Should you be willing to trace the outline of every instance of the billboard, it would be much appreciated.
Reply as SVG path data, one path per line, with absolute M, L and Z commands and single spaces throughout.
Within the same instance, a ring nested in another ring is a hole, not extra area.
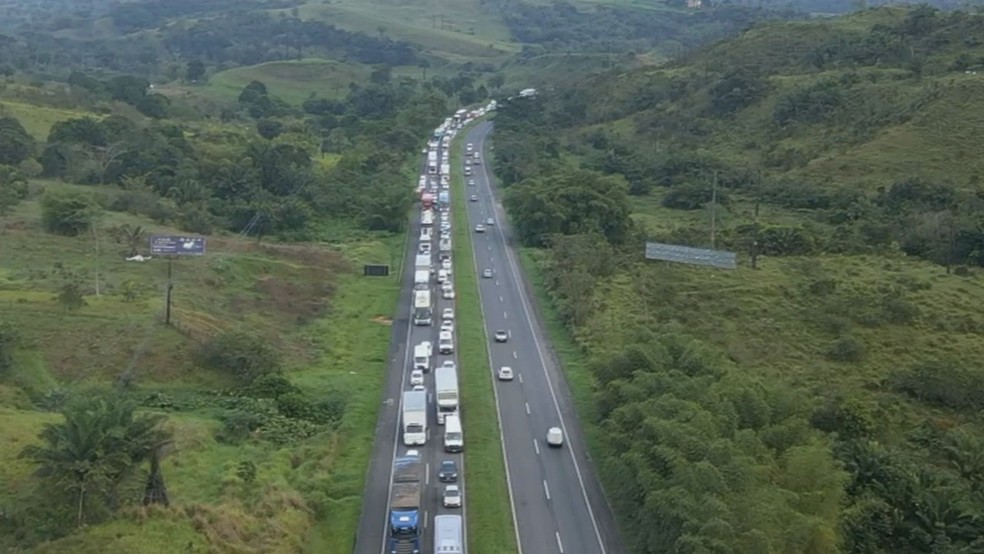
M 159 255 L 204 255 L 206 250 L 206 239 L 202 237 L 170 235 L 154 235 L 150 237 L 150 247 L 151 253 Z
M 736 269 L 737 265 L 736 253 L 725 251 L 695 248 L 679 245 L 674 245 L 651 242 L 646 242 L 645 255 L 646 259 L 713 267 L 725 269 Z

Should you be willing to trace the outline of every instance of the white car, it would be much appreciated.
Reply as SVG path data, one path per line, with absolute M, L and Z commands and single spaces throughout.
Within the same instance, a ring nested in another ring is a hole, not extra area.
M 441 325 L 440 330 L 442 332 L 446 332 L 453 333 L 454 329 L 454 325 L 453 321 L 448 320 L 444 320 Z
M 513 380 L 514 376 L 512 368 L 504 366 L 499 368 L 498 375 L 498 379 L 502 381 L 509 381 Z
M 453 370 L 456 369 L 456 365 L 454 361 L 452 360 L 445 360 L 442 364 L 441 368 L 448 368 Z
M 486 221 L 486 225 L 489 226 L 494 226 L 495 222 L 493 218 L 488 218 Z
M 446 300 L 453 300 L 455 297 L 455 293 L 453 289 L 451 288 L 445 288 L 442 292 L 442 298 Z
M 443 260 L 442 263 L 442 269 L 444 269 L 450 272 L 452 269 L 452 265 L 450 260 Z
M 547 444 L 552 447 L 562 447 L 564 439 L 562 430 L 558 427 L 553 427 L 548 430 L 547 434 L 546 439 Z
M 492 270 L 490 269 L 485 269 L 483 272 L 483 278 L 491 278 L 492 276 Z
M 423 385 L 414 385 L 412 390 L 415 391 L 425 392 L 426 390 L 425 386 Z
M 423 385 L 424 381 L 424 375 L 422 370 L 416 369 L 411 372 L 410 380 L 410 384 L 414 386 Z
M 471 195 L 470 197 L 470 201 L 473 202 L 478 202 L 478 200 L 479 200 L 477 195 Z
M 502 343 L 507 342 L 508 338 L 508 333 L 504 330 L 496 330 L 494 333 L 494 338 L 495 342 L 499 342 Z
M 411 457 L 417 457 L 421 456 L 419 450 L 415 449 L 411 449 L 406 451 L 406 456 Z
M 475 186 L 476 184 L 475 180 L 473 179 L 468 179 L 468 186 Z
M 460 508 L 462 503 L 462 497 L 460 489 L 458 485 L 446 485 L 443 496 L 443 506 L 447 508 Z
M 478 233 L 484 233 L 485 231 L 485 226 L 481 224 L 479 224 L 475 226 L 475 232 Z
M 447 320 L 453 320 L 454 318 L 454 312 L 453 308 L 445 308 L 442 313 L 442 319 Z

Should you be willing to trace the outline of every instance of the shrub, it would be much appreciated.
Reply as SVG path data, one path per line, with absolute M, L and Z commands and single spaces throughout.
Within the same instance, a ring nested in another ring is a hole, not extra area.
M 77 236 L 90 228 L 99 210 L 98 206 L 92 195 L 76 191 L 58 191 L 50 190 L 45 192 L 41 199 L 42 222 L 46 230 L 50 232 L 67 236 Z
M 18 331 L 12 324 L 5 322 L 0 322 L 0 374 L 7 372 L 13 368 L 13 351 L 19 345 L 20 337 Z
M 279 373 L 281 369 L 281 360 L 274 348 L 265 339 L 240 332 L 228 332 L 217 336 L 203 344 L 199 349 L 198 356 L 202 364 L 213 369 L 231 374 L 243 385 L 250 385 L 260 377 L 271 374 Z
M 919 365 L 894 375 L 889 382 L 894 389 L 929 404 L 954 409 L 973 409 L 978 410 L 984 407 L 984 374 L 945 362 L 933 362 Z
M 851 335 L 847 335 L 837 339 L 827 352 L 827 357 L 833 361 L 842 362 L 859 362 L 864 358 L 865 352 L 865 345 L 861 340 Z

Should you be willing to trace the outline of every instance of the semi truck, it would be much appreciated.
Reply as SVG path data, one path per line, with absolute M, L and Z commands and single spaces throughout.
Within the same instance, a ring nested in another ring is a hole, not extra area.
M 450 367 L 442 366 L 435 369 L 435 387 L 437 410 L 437 419 L 438 423 L 444 425 L 446 415 L 457 412 L 459 408 L 459 395 L 457 373 L 455 367 Z
M 415 325 L 422 326 L 432 325 L 432 302 L 430 290 L 414 290 L 413 311 L 413 321 Z
M 458 515 L 439 515 L 434 517 L 434 554 L 463 554 L 463 525 L 462 516 Z
M 390 531 L 389 550 L 390 554 L 420 554 L 420 540 L 421 536 L 420 523 L 422 464 L 420 457 L 416 455 L 397 458 L 394 465 L 389 517 L 390 521 Z
M 426 443 L 427 405 L 427 395 L 426 391 L 405 391 L 403 394 L 403 416 L 404 444 L 408 446 L 423 445 Z
M 414 271 L 419 271 L 423 270 L 429 272 L 431 268 L 431 258 L 430 254 L 416 254 Z

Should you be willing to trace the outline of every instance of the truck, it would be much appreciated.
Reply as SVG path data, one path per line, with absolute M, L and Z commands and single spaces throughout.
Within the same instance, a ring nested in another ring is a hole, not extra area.
M 420 517 L 422 490 L 422 463 L 419 455 L 398 457 L 394 463 L 389 516 L 389 550 L 390 554 L 419 554 L 421 538 Z
M 436 150 L 430 150 L 428 153 L 427 166 L 427 170 L 429 174 L 436 174 L 438 169 L 438 156 Z
M 448 206 L 450 202 L 450 196 L 449 191 L 445 190 L 440 190 L 438 198 L 438 202 L 440 206 Z
M 404 444 L 408 446 L 423 445 L 426 443 L 427 407 L 427 395 L 426 391 L 405 391 L 403 394 L 403 424 Z
M 414 277 L 414 290 L 429 290 L 430 276 L 429 270 L 425 269 L 423 270 L 415 270 Z
M 429 192 L 424 192 L 421 196 L 421 201 L 423 209 L 431 209 L 434 205 L 435 199 L 433 194 Z
M 451 251 L 451 239 L 441 239 L 439 242 L 439 251 L 442 253 Z
M 434 213 L 431 209 L 427 209 L 422 212 L 421 219 L 421 225 L 425 227 L 432 226 L 434 222 Z
M 414 290 L 413 311 L 413 319 L 414 325 L 423 326 L 431 325 L 432 321 L 432 314 L 433 310 L 430 290 Z
M 457 412 L 459 408 L 459 395 L 457 373 L 455 367 L 450 367 L 442 366 L 435 369 L 435 386 L 437 410 L 437 423 L 443 425 L 447 415 Z
M 458 515 L 439 515 L 434 517 L 434 554 L 463 554 L 463 525 L 462 516 Z
M 463 449 L 463 434 L 461 422 L 459 414 L 448 414 L 445 419 L 444 450 L 450 453 L 460 453 Z
M 446 162 L 445 162 L 441 164 L 440 169 L 440 174 L 443 175 L 449 175 L 451 170 L 450 169 L 450 163 Z
M 415 265 L 414 267 L 415 271 L 424 270 L 429 271 L 431 267 L 431 255 L 419 253 L 415 258 Z
M 430 361 L 433 354 L 433 349 L 432 345 L 428 340 L 414 346 L 413 368 L 422 370 L 426 373 L 430 371 Z

